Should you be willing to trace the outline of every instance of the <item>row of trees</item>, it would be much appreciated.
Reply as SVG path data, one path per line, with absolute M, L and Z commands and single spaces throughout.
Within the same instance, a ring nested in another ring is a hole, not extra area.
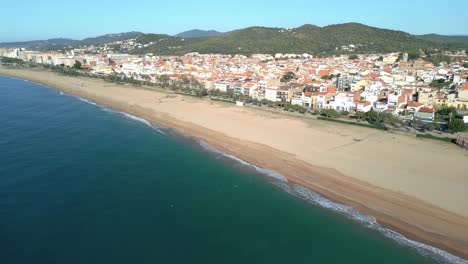
M 380 125 L 385 125 L 398 126 L 402 125 L 401 119 L 389 113 L 381 112 L 377 112 L 372 110 L 367 112 L 357 111 L 350 116 L 358 121 L 362 121 L 364 120 L 371 124 Z M 320 113 L 323 116 L 331 118 L 337 118 L 350 115 L 350 113 L 346 111 L 339 112 L 333 109 L 322 109 Z
M 4 57 L 0 57 L 0 61 L 1 63 L 10 64 L 24 64 L 24 61 L 20 59 L 14 58 Z

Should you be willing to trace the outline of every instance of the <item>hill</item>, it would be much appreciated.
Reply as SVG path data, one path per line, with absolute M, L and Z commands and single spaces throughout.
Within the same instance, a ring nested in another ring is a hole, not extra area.
M 146 34 L 139 32 L 132 32 L 104 35 L 79 41 L 70 39 L 55 39 L 39 41 L 8 43 L 1 43 L 0 47 L 16 47 L 43 50 L 56 50 L 73 47 L 78 47 L 103 44 L 131 39 L 136 39 L 137 45 L 120 49 L 120 45 L 114 45 L 122 52 L 128 52 L 136 54 L 152 53 L 162 55 L 181 55 L 192 52 L 230 54 L 241 54 L 248 55 L 258 53 L 274 54 L 279 53 L 293 53 L 297 54 L 308 53 L 316 55 L 326 55 L 356 53 L 361 53 L 416 52 L 420 49 L 438 49 L 443 50 L 468 49 L 468 36 L 414 35 L 400 31 L 372 27 L 357 23 L 346 23 L 321 27 L 308 24 L 295 28 L 251 27 L 224 33 L 215 31 L 193 30 L 181 33 L 175 36 L 163 34 Z
M 72 45 L 78 42 L 79 41 L 71 39 L 63 38 L 54 38 L 56 39 L 40 40 L 31 41 L 19 42 L 12 42 L 0 43 L 0 47 L 5 48 L 17 48 L 36 49 L 43 49 L 50 46 L 61 46 Z
M 185 31 L 174 36 L 178 37 L 187 38 L 206 37 L 219 36 L 224 35 L 224 33 L 213 30 L 205 30 L 193 29 L 195 30 Z
M 299 54 L 303 53 L 322 54 L 353 53 L 373 53 L 403 51 L 412 51 L 424 48 L 430 48 L 448 49 L 461 46 L 448 42 L 437 42 L 399 31 L 377 28 L 355 23 L 346 23 L 321 27 L 310 25 L 304 25 L 300 27 L 289 29 L 281 28 L 253 27 L 229 32 L 221 36 L 205 37 L 197 37 L 186 39 L 175 37 L 165 39 L 141 49 L 135 49 L 133 53 L 143 53 L 150 52 L 158 54 L 169 55 L 175 54 L 179 55 L 191 52 L 231 54 L 242 54 L 267 53 L 271 54 L 280 53 L 294 53 Z
M 108 43 L 136 38 L 143 35 L 145 33 L 132 31 L 132 32 L 119 33 L 115 34 L 108 34 L 92 38 L 86 38 L 79 42 L 79 44 L 92 45 Z
M 464 44 L 468 44 L 468 36 L 449 36 L 434 34 L 427 34 L 425 35 L 419 35 L 418 37 L 422 39 L 438 43 L 447 43 Z
M 127 33 L 108 34 L 96 37 L 83 39 L 84 40 L 77 40 L 62 38 L 43 40 L 30 41 L 22 42 L 12 42 L 0 43 L 0 47 L 7 48 L 24 48 L 34 50 L 52 50 L 61 49 L 67 46 L 93 45 L 96 45 L 137 38 L 146 34 L 139 32 L 125 32 Z

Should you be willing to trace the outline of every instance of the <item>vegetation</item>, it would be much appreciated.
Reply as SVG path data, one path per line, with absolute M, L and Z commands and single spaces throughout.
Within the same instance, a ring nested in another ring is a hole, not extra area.
M 358 56 L 356 55 L 351 55 L 347 58 L 349 58 L 349 60 L 357 60 L 358 58 Z
M 428 134 L 417 134 L 416 137 L 423 138 L 431 139 L 436 140 L 442 141 L 450 143 L 454 143 L 456 141 L 452 138 L 446 137 L 439 137 Z
M 463 132 L 467 130 L 467 127 L 462 119 L 456 118 L 452 118 L 452 120 L 448 123 L 448 127 L 451 131 L 456 132 Z
M 356 111 L 353 116 L 355 118 L 359 121 L 362 121 L 360 120 L 365 119 L 366 115 L 366 113 L 361 111 Z
M 348 121 L 337 119 L 330 118 L 324 117 L 318 117 L 319 120 L 329 121 L 339 123 L 351 125 L 357 126 L 370 128 L 382 130 L 386 130 L 387 129 L 383 126 L 368 124 L 364 123 L 360 123 Z
M 76 61 L 73 67 L 73 68 L 77 70 L 81 69 L 81 64 L 82 66 L 81 62 L 77 61 Z
M 333 109 L 322 109 L 321 111 L 321 115 L 329 118 L 337 118 L 341 116 L 342 115 L 335 110 Z
M 284 74 L 280 80 L 282 82 L 289 82 L 294 79 L 295 79 L 296 75 L 295 77 L 295 73 L 291 72 L 288 72 Z
M 382 112 L 378 112 L 371 110 L 365 114 L 365 117 L 368 122 L 372 124 L 384 125 L 385 124 L 395 126 L 401 125 L 402 123 L 400 119 L 396 116 L 393 115 L 389 113 Z
M 429 55 L 425 58 L 423 59 L 430 62 L 437 66 L 441 64 L 443 62 L 447 63 L 451 63 L 452 60 L 451 57 L 445 55 L 439 54 L 435 54 L 437 55 Z
M 433 80 L 429 85 L 431 87 L 435 87 L 440 89 L 443 88 L 450 86 L 452 83 L 452 82 L 441 79 L 437 80 Z
M 347 24 L 332 25 L 324 27 L 319 27 L 311 25 L 306 25 L 290 30 L 280 28 L 252 27 L 235 31 L 219 36 L 191 38 L 186 39 L 165 35 L 149 34 L 141 36 L 137 39 L 138 43 L 147 44 L 152 42 L 153 44 L 143 48 L 134 50 L 135 54 L 152 53 L 164 55 L 183 54 L 191 52 L 228 54 L 242 54 L 247 55 L 259 53 L 269 54 L 282 53 L 293 53 L 298 54 L 311 53 L 317 56 L 326 54 L 330 55 L 348 53 L 350 51 L 340 50 L 341 46 L 355 45 L 354 53 L 371 53 L 392 52 L 404 50 L 411 51 L 422 49 L 431 49 L 448 50 L 454 47 L 461 48 L 448 43 L 438 43 L 419 38 L 413 35 L 399 31 L 380 29 L 356 23 L 345 23 Z
M 20 59 L 14 58 L 4 57 L 0 57 L 0 61 L 1 63 L 10 64 L 24 64 L 24 61 Z
M 468 36 L 449 36 L 433 34 L 426 34 L 428 35 L 424 35 L 418 36 L 419 38 L 433 42 L 440 43 L 445 43 L 460 44 L 468 43 Z
M 321 79 L 326 80 L 331 80 L 335 77 L 332 73 L 331 75 L 325 75 L 321 77 Z

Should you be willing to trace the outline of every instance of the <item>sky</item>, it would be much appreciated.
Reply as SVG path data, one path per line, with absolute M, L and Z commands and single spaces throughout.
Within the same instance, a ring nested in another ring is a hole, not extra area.
M 350 22 L 357 22 L 376 27 L 399 30 L 415 34 L 435 33 L 449 35 L 468 35 L 468 21 L 466 11 L 468 7 L 468 0 L 332 0 L 291 0 L 285 1 L 269 0 L 232 0 L 228 1 L 212 0 L 169 0 L 165 1 L 155 0 L 81 0 L 77 1 L 55 0 L 0 0 L 2 15 L 0 30 L 0 42 L 35 40 L 61 37 L 66 38 L 81 39 L 109 33 L 136 31 L 147 33 L 155 33 L 176 34 L 187 30 L 196 29 L 227 31 L 253 26 L 282 27 L 297 27 L 307 23 L 322 26 Z

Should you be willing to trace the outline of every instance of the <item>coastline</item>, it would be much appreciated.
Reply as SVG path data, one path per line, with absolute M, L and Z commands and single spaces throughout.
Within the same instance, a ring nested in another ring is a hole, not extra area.
M 61 76 L 47 71 L 27 70 L 9 70 L 0 67 L 0 74 L 28 80 L 56 88 L 66 93 L 90 99 L 101 105 L 146 119 L 152 123 L 175 129 L 179 133 L 190 135 L 205 142 L 211 147 L 260 167 L 284 175 L 290 183 L 295 183 L 310 189 L 333 201 L 349 205 L 363 213 L 375 217 L 380 224 L 404 235 L 409 238 L 440 248 L 463 258 L 468 259 L 468 221 L 466 208 L 445 207 L 443 201 L 436 205 L 427 200 L 423 195 L 406 190 L 399 192 L 380 182 L 369 178 L 367 182 L 340 168 L 331 169 L 330 163 L 317 159 L 311 162 L 300 155 L 288 150 L 288 145 L 297 145 L 297 141 L 285 139 L 283 143 L 268 144 L 264 141 L 257 142 L 254 136 L 247 140 L 248 136 L 242 133 L 246 130 L 251 133 L 251 127 L 264 118 L 270 120 L 264 125 L 265 129 L 281 135 L 287 134 L 288 130 L 278 124 L 288 124 L 293 128 L 303 126 L 302 121 L 289 116 L 283 120 L 275 119 L 274 114 L 260 113 L 250 109 L 243 109 L 159 91 L 151 91 L 112 84 L 99 80 Z M 300 131 L 316 132 L 316 136 L 322 136 L 330 131 L 346 134 L 351 133 L 353 138 L 361 138 L 365 133 L 365 139 L 356 143 L 366 142 L 370 138 L 380 136 L 386 132 L 370 131 L 365 128 L 352 128 L 338 124 L 324 124 L 319 121 L 311 121 L 320 125 L 307 127 Z M 187 110 L 196 110 L 198 107 L 205 107 L 203 113 L 215 116 L 220 108 L 224 108 L 223 117 L 232 116 L 233 127 L 229 127 L 231 134 L 216 129 L 211 122 L 204 120 L 205 115 L 201 113 L 199 118 L 183 113 Z M 462 162 L 460 172 L 467 171 L 467 155 L 463 150 L 437 142 L 423 141 L 425 146 L 434 146 L 437 151 L 444 150 L 450 154 L 462 156 L 455 162 Z M 399 135 L 390 135 L 398 140 L 390 143 L 396 146 L 413 139 L 414 144 L 413 148 L 418 148 L 417 143 L 422 141 Z M 362 157 L 347 158 L 337 152 L 334 157 L 345 165 L 357 161 L 363 163 Z M 172 114 L 173 107 L 167 106 L 166 102 L 179 104 L 179 112 Z M 148 107 L 148 103 L 166 106 L 159 108 Z M 312 149 L 305 152 L 315 155 L 321 151 Z M 339 144 L 345 146 L 349 144 L 349 137 Z M 358 165 L 365 175 L 366 164 Z M 452 200 L 463 203 L 460 195 Z M 373 149 L 373 145 L 369 144 L 360 147 Z M 462 181 L 460 188 L 466 188 L 466 181 Z M 402 168 L 396 167 L 394 173 L 400 172 Z M 427 173 L 428 168 L 422 168 L 422 173 Z M 445 190 L 444 194 L 451 195 L 450 190 Z M 113 92 L 113 97 L 105 95 L 109 92 Z M 315 141 L 306 147 L 314 147 Z M 141 98 L 150 96 L 146 102 Z M 127 96 L 138 92 L 138 96 Z M 261 118 L 251 118 L 252 114 Z M 272 136 L 271 141 L 278 139 Z

